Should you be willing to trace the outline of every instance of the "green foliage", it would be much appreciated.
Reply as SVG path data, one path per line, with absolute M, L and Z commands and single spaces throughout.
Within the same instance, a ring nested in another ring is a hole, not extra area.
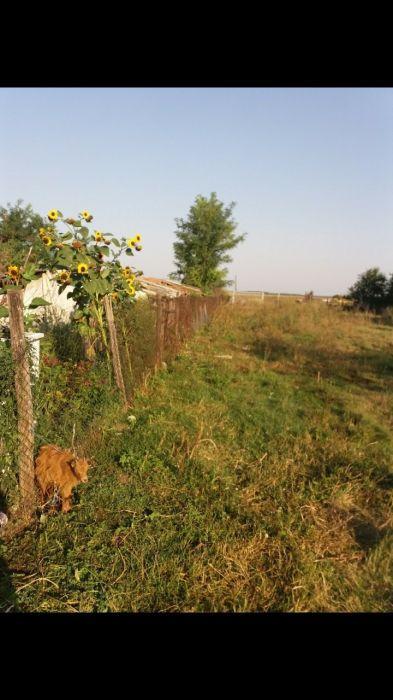
M 85 351 L 83 341 L 78 329 L 73 323 L 69 322 L 67 323 L 57 323 L 52 326 L 51 333 L 52 345 L 55 356 L 63 362 L 70 362 L 74 364 L 82 361 L 85 357 Z
M 14 259 L 8 259 L 1 285 L 0 293 L 5 293 L 9 288 L 19 289 L 24 288 L 31 281 L 39 278 L 43 272 L 51 273 L 58 284 L 60 293 L 70 286 L 67 296 L 74 300 L 76 308 L 73 318 L 81 327 L 81 332 L 89 339 L 90 345 L 88 352 L 94 357 L 94 346 L 99 336 L 106 350 L 109 363 L 109 354 L 104 311 L 104 299 L 109 295 L 116 301 L 132 303 L 135 299 L 135 282 L 141 271 L 132 271 L 131 266 L 121 267 L 120 258 L 123 253 L 133 256 L 135 251 L 143 249 L 140 245 L 141 237 L 138 233 L 133 238 L 117 240 L 109 233 L 88 229 L 93 217 L 87 210 L 79 213 L 78 218 L 65 218 L 61 212 L 53 208 L 47 213 L 48 223 L 34 231 L 37 251 L 36 259 L 34 263 L 26 259 L 22 265 L 16 263 Z M 29 308 L 33 309 L 50 304 L 37 296 L 31 303 Z M 8 311 L 0 306 L 0 317 L 8 316 Z M 32 218 L 29 224 L 32 228 L 36 222 Z M 2 215 L 8 223 L 8 213 Z M 59 228 L 66 225 L 66 230 Z M 44 223 L 39 218 L 38 223 Z
M 349 297 L 355 301 L 361 308 L 375 311 L 379 311 L 393 302 L 393 288 L 392 277 L 389 282 L 386 276 L 378 267 L 369 269 L 360 275 L 356 283 L 349 289 Z
M 389 307 L 393 307 L 393 274 L 391 274 L 389 279 L 387 280 L 386 289 L 386 306 Z
M 127 395 L 132 399 L 136 389 L 141 383 L 148 372 L 153 370 L 155 361 L 156 333 L 156 318 L 154 310 L 148 300 L 139 300 L 137 304 L 131 306 L 126 304 L 119 303 L 116 307 L 115 320 L 123 374 Z
M 212 193 L 208 199 L 200 195 L 196 197 L 195 202 L 191 207 L 187 219 L 176 219 L 177 228 L 176 232 L 177 240 L 174 244 L 175 262 L 177 269 L 170 277 L 177 279 L 184 283 L 199 287 L 206 292 L 225 286 L 227 269 L 220 266 L 225 263 L 231 262 L 232 258 L 227 253 L 245 239 L 246 234 L 236 236 L 234 232 L 237 225 L 233 219 L 232 214 L 235 203 L 226 206 L 218 200 L 216 194 Z
M 26 258 L 30 247 L 33 248 L 30 258 L 31 263 L 37 258 L 40 246 L 37 237 L 37 232 L 40 227 L 44 225 L 42 217 L 34 211 L 31 205 L 22 206 L 23 200 L 19 199 L 14 205 L 8 202 L 6 207 L 0 207 L 0 266 L 8 262 L 20 266 Z

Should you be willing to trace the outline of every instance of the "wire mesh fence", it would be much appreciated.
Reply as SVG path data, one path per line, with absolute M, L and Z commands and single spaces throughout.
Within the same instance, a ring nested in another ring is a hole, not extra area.
M 14 366 L 15 391 L 18 421 L 17 425 L 18 439 L 18 472 L 20 492 L 20 508 L 23 513 L 30 514 L 34 508 L 36 500 L 36 495 L 34 479 L 34 421 L 28 344 L 25 336 L 23 316 L 23 291 L 18 291 L 8 292 L 9 324 L 12 355 Z
M 113 371 L 113 380 L 108 375 L 106 362 L 98 355 L 92 360 L 81 360 L 80 353 L 83 349 L 81 343 L 76 344 L 74 335 L 80 336 L 72 324 L 65 324 L 46 330 L 45 340 L 55 356 L 48 358 L 45 354 L 39 380 L 35 382 L 35 375 L 31 371 L 30 345 L 25 332 L 23 317 L 23 296 L 21 292 L 8 292 L 9 322 L 9 341 L 0 343 L 0 512 L 2 492 L 16 493 L 16 516 L 30 516 L 37 506 L 34 460 L 35 454 L 40 444 L 56 442 L 69 448 L 71 438 L 69 426 L 77 421 L 86 427 L 92 404 L 98 412 L 100 403 L 110 400 L 113 392 L 115 400 L 117 387 L 124 405 L 128 405 L 132 402 L 136 389 L 147 380 L 150 375 L 177 356 L 182 346 L 191 335 L 210 320 L 216 309 L 228 299 L 224 296 L 208 297 L 183 296 L 175 298 L 160 296 L 139 301 L 134 305 L 112 307 L 111 303 L 105 303 Z
M 227 301 L 227 297 L 219 295 L 210 297 L 182 296 L 173 298 L 162 296 L 141 301 L 129 310 L 122 307 L 116 309 L 114 314 L 118 340 L 121 365 L 128 402 L 132 401 L 133 395 L 137 386 L 154 371 L 175 357 L 183 344 L 190 336 L 211 319 L 214 312 L 219 306 Z

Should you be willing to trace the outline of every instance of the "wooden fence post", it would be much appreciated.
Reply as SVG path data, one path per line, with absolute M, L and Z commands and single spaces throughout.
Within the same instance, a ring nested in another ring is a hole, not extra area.
M 174 300 L 175 312 L 175 342 L 176 354 L 178 351 L 180 342 L 179 333 L 179 318 L 180 310 L 179 301 L 180 297 L 176 297 Z
M 34 421 L 28 350 L 25 337 L 23 314 L 23 290 L 13 290 L 7 292 L 12 353 L 15 369 L 15 385 L 18 419 L 19 452 L 18 457 L 20 493 L 21 501 L 20 506 L 25 515 L 29 515 L 33 512 L 36 501 L 36 495 L 34 483 Z
M 160 294 L 157 294 L 156 301 L 156 360 L 155 364 L 157 369 L 161 367 L 163 351 L 162 343 L 163 337 L 163 309 L 162 298 Z
M 162 361 L 165 353 L 165 357 L 167 357 L 168 344 L 169 316 L 169 298 L 163 295 L 162 300 Z
M 121 366 L 120 357 L 117 339 L 117 334 L 113 314 L 112 301 L 109 296 L 104 296 L 104 304 L 108 327 L 109 332 L 112 361 L 116 383 L 122 396 L 123 402 L 126 408 L 128 405 L 127 398 Z
M 170 350 L 170 355 L 172 359 L 176 353 L 176 313 L 175 298 L 171 297 L 168 301 L 169 305 L 169 326 L 170 334 L 169 332 Z

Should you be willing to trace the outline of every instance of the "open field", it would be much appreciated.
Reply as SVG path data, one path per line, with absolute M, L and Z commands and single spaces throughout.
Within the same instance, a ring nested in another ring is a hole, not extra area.
M 1 568 L 0 609 L 15 611 L 393 611 L 392 459 L 393 455 L 393 330 L 369 317 L 323 306 L 318 300 L 304 305 L 282 297 L 279 304 L 244 300 L 222 307 L 211 325 L 196 335 L 173 363 L 150 379 L 137 394 L 131 412 L 136 422 L 129 421 L 112 400 L 81 433 L 81 447 L 96 461 L 88 483 L 77 488 L 71 513 L 53 515 L 0 546 Z
M 298 293 L 275 292 L 263 291 L 236 291 L 226 290 L 228 294 L 233 295 L 238 299 L 246 299 L 258 301 L 265 300 L 277 300 L 277 298 L 281 299 L 282 298 L 288 300 L 298 299 L 300 300 L 304 298 L 304 294 Z M 314 295 L 314 299 L 324 299 L 333 298 L 327 295 Z

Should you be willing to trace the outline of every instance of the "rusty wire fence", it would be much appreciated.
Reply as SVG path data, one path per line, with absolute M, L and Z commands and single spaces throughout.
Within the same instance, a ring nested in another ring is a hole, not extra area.
M 14 383 L 14 398 L 16 406 L 14 427 L 17 437 L 17 452 L 19 495 L 18 511 L 20 516 L 29 516 L 34 510 L 36 503 L 36 495 L 34 469 L 34 419 L 32 389 L 31 360 L 32 351 L 25 333 L 23 317 L 23 292 L 19 291 L 8 292 L 9 325 L 11 353 L 13 365 Z
M 136 306 L 126 309 L 122 307 L 115 310 L 115 323 L 123 378 L 128 402 L 132 401 L 135 390 L 156 370 L 175 358 L 183 345 L 197 330 L 210 321 L 215 311 L 227 301 L 227 297 L 219 295 L 210 297 L 183 296 L 174 298 L 162 296 L 138 302 Z
M 225 296 L 199 297 L 195 296 L 171 298 L 159 296 L 154 299 L 141 300 L 131 307 L 114 307 L 106 300 L 105 309 L 110 341 L 110 350 L 113 366 L 113 376 L 119 390 L 119 397 L 126 407 L 132 403 L 136 389 L 149 379 L 150 375 L 177 356 L 184 343 L 200 328 L 210 321 L 215 311 L 229 299 Z M 35 437 L 35 418 L 40 417 L 34 415 L 32 385 L 35 377 L 31 370 L 31 352 L 24 327 L 23 312 L 23 293 L 19 291 L 8 292 L 9 324 L 10 340 L 8 352 L 12 367 L 8 365 L 5 386 L 7 390 L 0 401 L 0 413 L 5 413 L 0 422 L 4 428 L 4 440 L 0 429 L 0 464 L 5 466 L 13 443 L 16 453 L 13 457 L 16 469 L 9 471 L 15 475 L 18 494 L 16 515 L 20 521 L 31 516 L 37 506 L 37 495 L 34 463 L 36 442 Z M 3 489 L 5 468 L 1 468 L 0 477 L 0 497 Z M 2 342 L 2 353 L 6 359 L 5 346 Z M 4 404 L 9 404 L 6 418 Z M 0 367 L 3 361 L 0 356 Z

